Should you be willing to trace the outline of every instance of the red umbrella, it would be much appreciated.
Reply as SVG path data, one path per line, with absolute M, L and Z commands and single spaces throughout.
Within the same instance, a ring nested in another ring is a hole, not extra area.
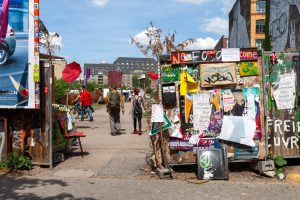
M 65 67 L 65 68 L 62 73 L 62 79 L 67 82 L 71 82 L 77 79 L 80 75 L 82 71 L 80 66 L 77 62 L 73 62 L 69 64 Z

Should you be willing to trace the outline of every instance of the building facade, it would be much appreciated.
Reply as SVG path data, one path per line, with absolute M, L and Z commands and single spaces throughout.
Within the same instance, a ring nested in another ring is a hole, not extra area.
M 85 64 L 84 65 L 84 74 L 86 74 L 87 70 L 87 69 L 91 69 L 90 70 L 91 75 L 97 75 L 102 73 L 103 74 L 107 76 L 108 75 L 108 71 L 115 71 L 115 67 L 114 64 L 108 63 L 92 64 L 87 64 L 89 63 Z
M 124 75 L 125 74 L 139 75 L 147 73 L 151 70 L 154 71 L 156 71 L 157 66 L 155 60 L 150 58 L 143 58 L 125 57 L 118 57 L 114 62 L 115 67 L 116 71 L 122 71 Z
M 125 86 L 127 88 L 132 88 L 133 86 L 133 80 L 132 82 L 133 75 L 131 74 L 123 74 L 122 77 L 122 86 Z
M 229 14 L 229 47 L 234 48 L 246 48 L 253 47 L 262 48 L 265 37 L 265 32 L 266 10 L 266 0 L 255 0 L 257 1 L 249 0 L 236 0 L 234 5 Z

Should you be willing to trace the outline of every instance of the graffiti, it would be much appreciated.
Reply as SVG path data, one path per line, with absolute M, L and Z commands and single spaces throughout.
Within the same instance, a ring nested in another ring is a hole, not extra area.
M 241 77 L 248 76 L 257 76 L 258 74 L 258 63 L 256 62 L 243 62 L 238 64 L 239 68 L 240 75 Z
M 201 64 L 200 67 L 201 72 L 200 73 L 201 86 L 204 87 L 209 87 L 221 85 L 226 85 L 235 84 L 237 83 L 236 72 L 236 65 L 233 63 L 223 63 L 221 64 Z
M 300 36 L 299 32 L 300 24 L 300 19 L 299 21 L 300 15 L 299 11 L 300 9 L 300 1 L 291 1 L 293 0 L 287 1 L 276 1 L 272 0 L 270 8 L 270 33 L 272 37 L 272 43 L 273 51 L 279 52 L 286 49 L 290 49 L 290 48 L 294 49 L 300 46 Z
M 295 136 L 291 136 L 293 137 L 286 137 L 288 138 L 282 137 L 274 137 L 274 143 L 273 143 L 275 147 L 279 147 L 283 144 L 285 148 L 293 149 L 294 148 L 299 149 L 299 138 Z
M 228 74 L 221 74 L 219 73 L 213 74 L 209 77 L 206 77 L 204 80 L 205 82 L 209 84 L 213 84 L 217 82 L 229 81 L 233 83 L 234 82 L 234 78 L 232 74 L 229 72 L 226 73 Z
M 282 37 L 285 33 L 286 32 L 287 20 L 287 15 L 286 13 L 282 13 L 279 17 L 272 21 L 271 23 L 270 30 L 271 28 L 270 32 L 272 36 L 272 41 L 276 41 L 277 39 Z
M 250 0 L 244 0 L 242 1 L 236 1 L 236 2 L 233 7 L 229 14 L 229 47 L 234 48 L 250 47 L 250 15 L 250 9 L 249 11 L 250 5 Z

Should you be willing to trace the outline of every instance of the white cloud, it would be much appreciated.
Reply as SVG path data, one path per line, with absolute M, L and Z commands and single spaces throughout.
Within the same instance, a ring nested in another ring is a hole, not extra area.
M 88 0 L 94 5 L 100 7 L 104 7 L 108 2 L 108 0 Z
M 226 18 L 214 17 L 216 18 L 208 19 L 204 20 L 204 28 L 203 30 L 207 32 L 216 33 L 218 34 L 227 36 L 228 34 L 228 19 Z M 200 28 L 202 29 L 203 27 L 201 26 Z
M 148 45 L 149 43 L 149 39 L 145 33 L 146 33 L 146 30 L 143 31 L 134 36 L 133 38 L 139 42 L 140 44 L 144 45 Z
M 214 49 L 215 45 L 217 44 L 218 40 L 214 40 L 213 38 L 209 37 L 205 38 L 197 38 L 195 42 L 192 44 L 186 47 L 185 50 L 197 50 L 210 49 Z
M 200 4 L 211 1 L 213 0 L 175 0 L 178 2 L 188 3 L 193 4 Z
M 228 15 L 234 4 L 236 0 L 222 0 L 222 6 L 221 10 L 224 14 L 228 16 Z

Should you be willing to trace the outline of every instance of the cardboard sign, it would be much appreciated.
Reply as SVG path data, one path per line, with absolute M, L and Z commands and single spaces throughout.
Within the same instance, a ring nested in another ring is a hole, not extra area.
M 151 123 L 152 122 L 163 122 L 164 119 L 163 118 L 164 115 L 163 106 L 162 104 L 153 104 L 152 107 Z
M 211 87 L 225 85 L 232 85 L 237 84 L 236 71 L 236 64 L 234 63 L 221 63 L 217 64 L 201 64 L 200 67 L 200 73 L 201 87 Z

